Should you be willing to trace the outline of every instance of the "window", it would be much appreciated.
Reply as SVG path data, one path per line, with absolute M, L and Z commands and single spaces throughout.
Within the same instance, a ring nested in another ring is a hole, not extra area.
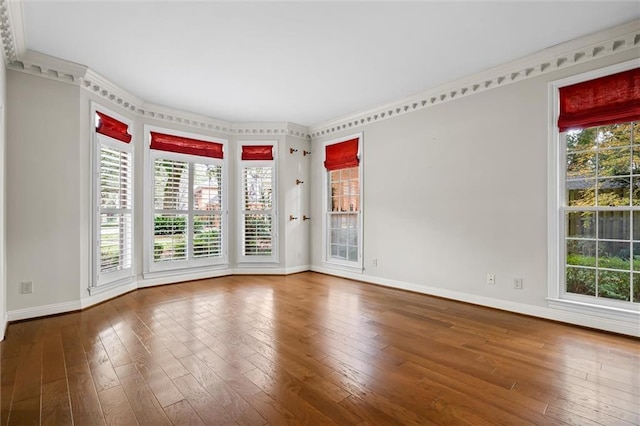
M 239 262 L 276 262 L 275 228 L 277 223 L 275 213 L 276 198 L 274 188 L 276 182 L 275 169 L 275 162 L 273 153 L 274 145 L 242 143 L 239 172 L 240 170 L 240 209 L 241 213 L 240 222 L 240 232 L 241 240 Z
M 559 82 L 553 85 L 554 94 L 560 106 L 555 134 L 558 145 L 559 175 L 557 179 L 558 191 L 558 223 L 557 234 L 559 243 L 557 277 L 550 276 L 557 288 L 550 287 L 550 297 L 627 310 L 637 310 L 640 302 L 640 70 L 637 68 L 571 83 Z
M 126 124 L 113 118 L 109 115 L 96 111 L 94 116 L 95 128 L 95 187 L 94 198 L 96 215 L 94 216 L 95 230 L 94 271 L 94 281 L 92 289 L 108 284 L 129 280 L 132 276 L 133 226 L 133 153 L 130 144 L 131 138 Z
M 223 144 L 211 141 L 206 141 L 154 132 L 150 132 L 151 150 L 153 201 L 153 229 L 150 252 L 150 270 L 152 271 L 203 266 L 226 263 L 225 231 L 226 227 L 224 177 Z
M 326 217 L 325 221 L 326 243 L 326 262 L 334 264 L 362 269 L 362 254 L 361 233 L 362 225 L 361 182 L 360 149 L 361 137 L 355 137 L 350 139 L 327 144 L 325 148 L 325 166 L 327 175 L 326 198 Z

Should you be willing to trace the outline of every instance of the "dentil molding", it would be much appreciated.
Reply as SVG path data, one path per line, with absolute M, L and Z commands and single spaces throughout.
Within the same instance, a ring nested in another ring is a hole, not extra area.
M 448 83 L 410 97 L 362 112 L 308 127 L 290 123 L 235 123 L 191 113 L 149 103 L 117 86 L 109 80 L 85 66 L 25 49 L 21 0 L 0 0 L 0 35 L 5 63 L 7 68 L 79 86 L 101 97 L 105 100 L 140 116 L 233 135 L 277 136 L 282 135 L 312 139 L 342 131 L 355 129 L 370 124 L 520 81 L 627 50 L 636 49 L 640 58 L 640 20 L 635 20 L 620 26 L 563 43 L 529 56 L 453 82 Z

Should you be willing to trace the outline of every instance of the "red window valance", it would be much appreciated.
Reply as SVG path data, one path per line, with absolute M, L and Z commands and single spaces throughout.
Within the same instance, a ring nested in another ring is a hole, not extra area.
M 558 121 L 559 132 L 563 132 L 571 128 L 583 128 L 616 123 L 640 120 L 640 67 L 631 70 L 568 86 L 559 89 L 560 101 L 560 113 Z
M 326 146 L 326 153 L 324 165 L 327 170 L 334 170 L 355 167 L 359 165 L 358 150 L 359 138 L 349 140 Z
M 128 125 L 109 116 L 103 113 L 95 111 L 99 118 L 99 122 L 97 123 L 96 132 L 118 140 L 126 143 L 130 143 L 132 136 L 128 132 Z
M 151 136 L 151 149 L 186 154 L 222 159 L 223 157 L 223 145 L 219 143 L 211 142 L 154 132 L 150 132 Z
M 273 145 L 250 145 L 244 146 L 243 144 L 241 159 L 244 160 L 273 160 Z

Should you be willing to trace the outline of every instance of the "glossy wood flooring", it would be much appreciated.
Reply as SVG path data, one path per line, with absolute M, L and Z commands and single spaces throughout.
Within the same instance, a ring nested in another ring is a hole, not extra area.
M 96 425 L 158 425 L 369 424 L 373 425 L 426 424 L 524 424 L 627 425 L 640 424 L 640 340 L 634 339 L 312 273 L 282 277 L 227 277 L 139 290 L 81 312 L 11 324 L 1 348 L 1 424 Z

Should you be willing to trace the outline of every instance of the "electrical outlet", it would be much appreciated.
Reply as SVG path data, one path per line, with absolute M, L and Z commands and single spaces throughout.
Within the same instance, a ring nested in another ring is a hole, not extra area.
M 513 288 L 516 289 L 523 289 L 523 279 L 521 278 L 515 278 Z
M 24 294 L 28 294 L 33 293 L 33 283 L 31 282 L 21 282 L 21 293 Z
M 373 266 L 376 267 L 378 266 L 378 259 L 376 258 L 375 257 L 372 261 Z
M 495 274 L 488 273 L 487 276 L 486 281 L 488 285 L 495 285 Z

